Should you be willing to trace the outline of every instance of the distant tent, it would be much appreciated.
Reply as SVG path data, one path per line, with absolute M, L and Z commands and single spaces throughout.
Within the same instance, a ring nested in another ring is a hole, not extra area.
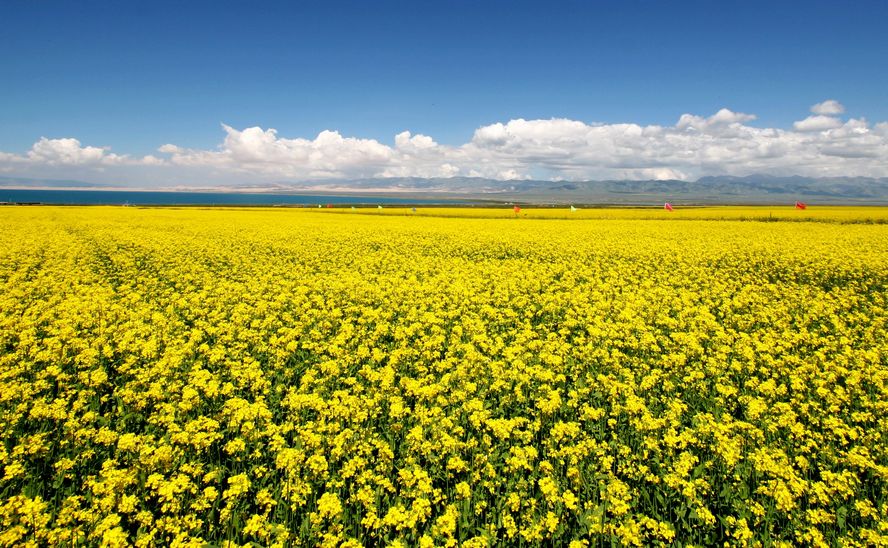
M 577 210 L 577 208 L 572 205 L 570 207 L 570 211 L 572 212 L 576 212 Z
M 356 210 L 356 207 L 355 206 L 351 206 L 351 210 L 354 211 Z
M 383 209 L 382 205 L 378 205 L 378 209 L 381 210 Z
M 795 206 L 795 208 L 801 210 L 805 210 L 807 206 L 806 204 L 800 201 L 796 201 Z
M 664 205 L 664 209 L 667 211 L 671 212 L 673 211 L 673 207 L 670 203 L 666 202 Z
M 417 210 L 414 206 L 412 209 L 412 213 L 413 212 L 415 213 Z
M 318 208 L 322 208 L 322 204 L 318 204 Z

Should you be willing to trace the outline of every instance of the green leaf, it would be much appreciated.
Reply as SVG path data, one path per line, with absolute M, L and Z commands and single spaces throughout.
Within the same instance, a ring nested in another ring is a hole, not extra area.
M 848 510 L 846 506 L 840 506 L 836 511 L 836 516 L 837 524 L 840 529 L 844 529 L 845 527 Z

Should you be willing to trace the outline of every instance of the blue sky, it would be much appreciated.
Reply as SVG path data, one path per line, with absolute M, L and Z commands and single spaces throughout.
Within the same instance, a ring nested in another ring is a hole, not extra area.
M 275 128 L 281 137 L 314 139 L 323 129 L 392 146 L 395 135 L 403 131 L 430 136 L 440 145 L 458 147 L 471 141 L 478 128 L 512 120 L 565 119 L 590 123 L 672 126 L 685 113 L 708 117 L 723 108 L 756 115 L 752 127 L 787 129 L 810 114 L 809 106 L 831 98 L 842 102 L 845 118 L 865 118 L 871 122 L 888 120 L 888 41 L 884 33 L 888 2 L 673 2 L 651 1 L 595 2 L 219 2 L 10 1 L 0 4 L 0 74 L 0 152 L 23 155 L 40 139 L 76 138 L 82 146 L 97 146 L 130 156 L 156 155 L 159 146 L 170 143 L 189 150 L 216 150 L 225 137 L 221 122 L 238 130 Z

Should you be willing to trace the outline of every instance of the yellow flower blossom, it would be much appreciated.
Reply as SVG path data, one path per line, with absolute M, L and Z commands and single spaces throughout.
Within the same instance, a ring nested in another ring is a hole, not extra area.
M 379 209 L 21 207 L 0 211 L 0 523 L 0 546 L 373 546 L 662 545 L 878 546 L 888 539 L 888 454 L 884 442 L 888 373 L 885 327 L 888 323 L 888 210 L 877 208 L 700 207 L 664 212 L 642 208 L 523 208 L 521 218 L 496 207 Z

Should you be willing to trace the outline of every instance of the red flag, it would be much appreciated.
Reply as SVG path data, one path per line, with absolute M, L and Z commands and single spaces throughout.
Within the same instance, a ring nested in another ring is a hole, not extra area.
M 516 213 L 514 214 L 519 214 L 521 210 L 521 208 L 517 205 L 516 204 L 513 208 L 513 211 Z
M 669 203 L 668 202 L 664 204 L 664 209 L 671 212 L 672 210 L 673 212 L 673 206 Z
M 806 205 L 806 204 L 800 201 L 796 201 L 795 206 L 796 209 L 805 210 L 807 206 Z

